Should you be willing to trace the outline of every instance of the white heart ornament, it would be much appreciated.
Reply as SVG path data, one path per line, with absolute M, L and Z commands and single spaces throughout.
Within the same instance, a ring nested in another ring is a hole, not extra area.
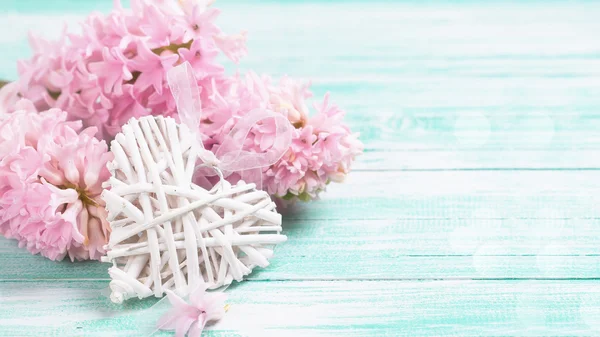
M 111 143 L 114 160 L 108 165 L 111 175 L 103 195 L 112 232 L 102 261 L 114 263 L 109 269 L 111 300 L 116 304 L 133 297 L 144 298 L 152 295 L 162 297 L 166 288 L 183 296 L 203 282 L 214 288 L 230 284 L 233 280 L 240 281 L 256 266 L 267 267 L 275 245 L 285 241 L 286 237 L 280 234 L 282 219 L 268 193 L 256 189 L 254 184 L 247 184 L 242 181 L 233 186 L 222 178 L 218 186 L 209 191 L 193 183 L 192 179 L 197 163 L 199 149 L 194 137 L 187 127 L 170 118 L 149 116 L 130 120 Z

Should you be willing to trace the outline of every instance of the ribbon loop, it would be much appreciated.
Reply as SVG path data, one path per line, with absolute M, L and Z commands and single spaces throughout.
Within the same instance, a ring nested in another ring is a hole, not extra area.
M 205 165 L 217 167 L 227 176 L 236 172 L 256 183 L 258 188 L 262 189 L 262 168 L 275 164 L 288 150 L 292 141 L 293 126 L 285 116 L 266 109 L 258 108 L 252 110 L 242 117 L 225 137 L 214 154 L 204 148 L 202 141 L 202 135 L 200 131 L 200 124 L 202 112 L 202 107 L 199 88 L 191 66 L 188 61 L 169 70 L 167 74 L 167 80 L 178 109 L 178 113 L 181 123 L 185 124 L 195 135 L 200 147 L 204 151 L 199 155 Z M 244 144 L 255 126 L 260 126 L 269 121 L 273 121 L 274 132 L 271 132 L 273 144 L 260 153 L 244 150 Z
M 236 124 L 225 138 L 217 150 L 215 155 L 221 161 L 222 169 L 226 171 L 240 171 L 263 167 L 272 165 L 278 161 L 288 149 L 291 143 L 292 131 L 292 126 L 286 117 L 268 110 L 258 109 L 254 109 L 247 114 Z M 273 143 L 264 153 L 257 153 L 243 150 L 243 144 L 254 126 L 258 125 L 268 119 L 273 119 L 275 126 L 275 131 Z
M 201 148 L 204 149 L 198 130 L 200 123 L 202 111 L 202 106 L 199 88 L 192 68 L 189 62 L 184 63 L 167 71 L 167 81 L 176 103 L 179 117 L 181 123 L 186 125 L 196 136 L 200 143 Z

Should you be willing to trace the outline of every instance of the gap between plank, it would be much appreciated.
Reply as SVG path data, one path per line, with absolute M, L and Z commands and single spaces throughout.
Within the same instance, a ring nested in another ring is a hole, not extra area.
M 556 277 L 552 278 L 543 277 L 489 278 L 453 277 L 445 278 L 300 278 L 280 279 L 276 278 L 270 279 L 248 279 L 242 282 L 233 284 L 229 287 L 240 285 L 244 283 L 251 282 L 255 283 L 262 282 L 416 282 L 421 281 L 425 282 L 432 281 L 479 281 L 483 282 L 500 281 L 600 281 L 600 277 Z M 35 279 L 4 279 L 0 280 L 0 284 L 4 283 L 27 282 L 105 282 L 109 283 L 111 278 L 103 279 L 94 278 L 90 279 L 51 279 L 37 278 Z

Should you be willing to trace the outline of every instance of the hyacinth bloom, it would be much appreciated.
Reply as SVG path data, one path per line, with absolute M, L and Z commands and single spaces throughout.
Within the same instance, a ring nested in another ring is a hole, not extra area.
M 106 164 L 111 157 L 105 142 L 95 138 L 96 128 L 82 129 L 81 122 L 67 122 L 67 113 L 55 108 L 37 113 L 31 101 L 21 100 L 16 105 L 16 112 L 0 116 L 0 233 L 6 237 L 18 240 L 21 247 L 26 247 L 33 255 L 38 253 L 52 260 L 61 260 L 68 255 L 71 260 L 99 259 L 104 252 L 110 230 L 106 218 L 105 206 L 100 197 L 103 182 L 110 176 Z
M 237 77 L 230 84 L 225 92 L 220 93 L 215 86 L 213 94 L 203 108 L 203 117 L 211 122 L 201 124 L 201 132 L 207 136 L 205 143 L 208 149 L 216 150 L 226 134 L 239 119 L 254 108 L 265 108 L 285 115 L 294 127 L 293 139 L 290 148 L 279 161 L 269 167 L 263 168 L 263 188 L 270 194 L 292 202 L 298 199 L 305 201 L 316 199 L 330 181 L 342 182 L 349 171 L 350 167 L 356 156 L 362 153 L 363 145 L 358 139 L 358 133 L 353 133 L 343 122 L 344 112 L 335 105 L 329 103 L 329 94 L 326 95 L 322 103 L 313 105 L 315 113 L 311 114 L 306 102 L 312 95 L 307 84 L 298 82 L 286 77 L 276 84 L 271 84 L 271 79 L 267 76 L 260 77 L 251 72 L 242 77 Z M 272 146 L 276 127 L 267 120 L 253 129 L 246 139 L 244 149 L 259 153 Z
M 225 301 L 227 297 L 223 292 L 206 292 L 208 288 L 206 284 L 202 284 L 190 293 L 188 303 L 172 291 L 166 290 L 167 297 L 172 307 L 172 308 L 161 317 L 157 323 L 159 330 L 175 330 L 175 337 L 200 337 L 203 330 L 207 323 L 219 321 L 225 314 Z
M 113 11 L 106 16 L 99 13 L 92 13 L 81 25 L 81 33 L 64 33 L 56 42 L 30 36 L 30 44 L 33 50 L 33 57 L 19 62 L 18 67 L 20 77 L 17 83 L 21 96 L 32 101 L 38 109 L 58 108 L 69 112 L 69 120 L 82 120 L 85 127 L 94 126 L 99 130 L 98 138 L 110 140 L 130 118 L 153 114 L 171 115 L 175 113 L 175 106 L 166 83 L 166 72 L 175 65 L 187 61 L 192 64 L 203 88 L 213 85 L 221 86 L 227 81 L 223 66 L 214 61 L 221 51 L 235 61 L 246 54 L 244 34 L 227 36 L 213 23 L 220 12 L 198 1 L 154 0 L 132 0 L 130 9 L 125 8 L 116 0 Z M 205 89 L 202 96 L 207 99 L 209 92 Z
M 38 109 L 59 108 L 68 112 L 68 120 L 81 120 L 84 127 L 92 126 L 100 130 L 96 137 L 109 141 L 130 118 L 148 115 L 163 115 L 177 118 L 176 105 L 166 82 L 166 73 L 173 67 L 187 61 L 191 64 L 198 82 L 202 104 L 200 128 L 206 148 L 215 152 L 225 136 L 244 115 L 256 108 L 265 108 L 285 115 L 295 128 L 292 145 L 280 160 L 272 166 L 263 168 L 263 188 L 276 197 L 290 201 L 316 199 L 330 181 L 339 182 L 346 176 L 355 157 L 362 152 L 362 144 L 343 122 L 344 112 L 329 101 L 328 97 L 311 112 L 306 102 L 311 96 L 308 85 L 286 78 L 275 84 L 267 77 L 250 72 L 244 76 L 227 76 L 222 65 L 215 61 L 220 52 L 236 62 L 246 54 L 246 32 L 227 36 L 213 23 L 219 12 L 200 1 L 154 0 L 131 0 L 131 9 L 123 8 L 118 0 L 109 15 L 91 14 L 82 25 L 81 34 L 65 34 L 55 42 L 32 37 L 30 39 L 34 57 L 17 64 L 20 76 L 12 91 L 34 102 Z M 245 143 L 244 150 L 262 153 L 273 143 L 274 127 L 266 121 L 253 129 Z M 233 174 L 228 178 L 234 184 L 241 175 Z

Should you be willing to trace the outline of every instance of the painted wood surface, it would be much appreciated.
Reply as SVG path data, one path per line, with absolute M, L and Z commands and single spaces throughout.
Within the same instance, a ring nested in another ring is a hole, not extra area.
M 254 337 L 299 336 L 530 336 L 597 336 L 600 295 L 596 281 L 509 280 L 495 281 L 346 281 L 301 281 L 245 282 L 229 289 L 230 310 L 225 318 L 202 336 L 250 336 Z M 21 335 L 23 325 L 29 326 L 28 334 L 48 336 L 145 336 L 144 332 L 153 331 L 147 324 L 161 313 L 148 308 L 157 301 L 149 300 L 128 302 L 124 308 L 113 305 L 101 294 L 105 281 L 54 282 L 36 281 L 3 283 L 1 305 L 13 309 L 0 312 L 3 334 L 9 336 Z M 160 336 L 171 335 L 163 332 Z
M 271 267 L 254 272 L 247 281 L 228 289 L 232 311 L 205 336 L 468 336 L 535 336 L 600 335 L 600 114 L 600 3 L 592 1 L 549 2 L 355 1 L 283 1 L 247 2 L 219 0 L 216 5 L 224 10 L 220 22 L 227 32 L 249 29 L 249 55 L 239 66 L 228 64 L 229 68 L 312 79 L 316 100 L 329 90 L 334 101 L 346 109 L 348 124 L 361 133 L 367 149 L 344 184 L 332 184 L 320 201 L 286 210 L 285 229 L 290 241 L 277 248 Z M 111 304 L 102 291 L 108 286 L 107 264 L 52 262 L 18 248 L 15 242 L 0 238 L 0 336 L 145 336 L 151 330 L 147 323 L 159 312 L 146 310 L 157 300 L 133 301 L 120 308 Z M 109 11 L 111 1 L 27 0 L 0 2 L 1 78 L 14 79 L 16 59 L 28 56 L 26 33 L 29 28 L 54 37 L 60 30 L 59 19 L 74 23 L 92 9 Z

